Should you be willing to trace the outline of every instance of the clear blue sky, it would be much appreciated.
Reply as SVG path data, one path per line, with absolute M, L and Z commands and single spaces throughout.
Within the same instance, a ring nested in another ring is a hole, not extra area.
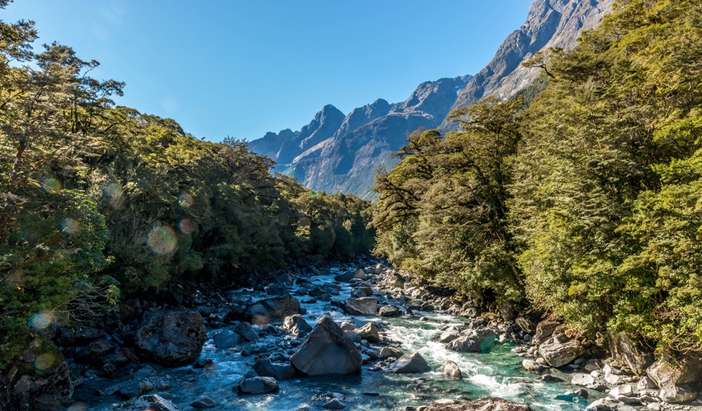
M 269 130 L 296 129 L 309 121 L 324 104 L 331 103 L 345 112 L 381 97 L 393 102 L 403 100 L 422 81 L 477 72 L 488 62 L 505 36 L 525 20 L 531 0 L 206 0 L 16 0 L 2 14 L 2 20 L 31 19 L 37 21 L 42 43 L 57 41 L 74 47 L 83 58 L 95 58 L 103 64 L 95 77 L 119 79 L 127 83 L 126 94 L 118 102 L 146 112 L 174 118 L 188 131 L 197 136 L 215 140 L 225 137 L 258 138 Z

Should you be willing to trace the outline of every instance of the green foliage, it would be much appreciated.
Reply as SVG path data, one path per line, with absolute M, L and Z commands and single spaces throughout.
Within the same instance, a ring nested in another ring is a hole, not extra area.
M 290 265 L 350 258 L 369 252 L 373 245 L 373 231 L 366 228 L 368 203 L 349 196 L 312 193 L 286 177 L 270 175 L 271 161 L 249 152 L 243 142 L 208 143 L 186 134 L 175 121 L 144 114 L 126 107 L 115 107 L 110 97 L 122 94 L 122 82 L 95 80 L 87 75 L 99 63 L 79 59 L 71 48 L 54 43 L 35 54 L 30 45 L 37 35 L 32 22 L 10 24 L 0 21 L 0 353 L 0 370 L 27 347 L 30 340 L 43 337 L 52 324 L 96 323 L 118 304 L 121 294 L 145 293 L 155 289 L 173 289 L 181 281 L 233 286 Z
M 584 33 L 574 51 L 551 50 L 533 57 L 526 65 L 543 68 L 544 76 L 513 102 L 497 103 L 488 99 L 467 112 L 454 113 L 457 119 L 468 119 L 462 131 L 441 137 L 434 130 L 412 137 L 398 166 L 377 180 L 379 199 L 373 210 L 373 222 L 378 232 L 376 251 L 389 257 L 396 264 L 438 284 L 449 285 L 484 305 L 506 300 L 517 301 L 524 294 L 537 309 L 556 314 L 572 326 L 593 337 L 608 331 L 624 331 L 647 345 L 674 351 L 702 351 L 702 248 L 702 54 L 702 3 L 690 0 L 633 0 L 616 2 L 614 10 L 597 29 Z
M 700 147 L 699 105 L 702 100 L 700 64 L 702 60 L 702 8 L 697 1 L 622 1 L 598 29 L 583 36 L 578 47 L 572 53 L 557 53 L 546 65 L 551 78 L 547 87 L 528 108 L 524 123 L 525 137 L 515 164 L 510 211 L 514 232 L 522 251 L 518 258 L 527 281 L 527 292 L 534 305 L 556 313 L 585 332 L 593 333 L 607 329 L 624 330 L 658 346 L 682 351 L 702 349 L 702 331 L 699 308 L 699 207 L 700 190 L 697 151 Z
M 506 213 L 507 185 L 510 179 L 509 162 L 515 152 L 520 136 L 518 128 L 518 111 L 522 104 L 521 100 L 501 103 L 490 99 L 472 107 L 467 114 L 470 120 L 463 122 L 461 132 L 451 133 L 442 140 L 434 130 L 412 136 L 409 144 L 402 151 L 403 159 L 392 172 L 379 178 L 376 187 L 380 197 L 374 208 L 374 225 L 379 230 L 377 251 L 386 255 L 399 266 L 414 271 L 434 283 L 455 288 L 477 304 L 484 305 L 519 301 L 521 297 L 520 281 L 513 256 L 513 244 L 507 228 Z

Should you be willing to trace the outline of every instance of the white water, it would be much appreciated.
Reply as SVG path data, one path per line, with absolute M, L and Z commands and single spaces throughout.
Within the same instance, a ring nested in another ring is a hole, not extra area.
M 171 381 L 171 389 L 159 394 L 175 403 L 181 411 L 193 409 L 189 404 L 201 395 L 206 395 L 219 403 L 215 410 L 256 410 L 291 411 L 306 403 L 313 409 L 320 409 L 324 401 L 314 398 L 332 393 L 343 399 L 349 410 L 403 410 L 408 406 L 417 406 L 439 399 L 477 399 L 487 397 L 498 397 L 527 404 L 536 410 L 582 410 L 587 404 L 582 399 L 558 400 L 556 396 L 565 394 L 573 389 L 566 384 L 541 381 L 538 375 L 525 372 L 520 368 L 521 358 L 510 351 L 510 346 L 497 346 L 491 353 L 483 354 L 458 353 L 447 350 L 441 343 L 431 341 L 441 332 L 441 328 L 451 324 L 462 325 L 465 319 L 443 314 L 421 313 L 423 320 L 416 317 L 382 319 L 386 324 L 385 333 L 388 338 L 397 342 L 404 352 L 419 351 L 435 371 L 423 374 L 394 374 L 371 370 L 365 365 L 361 376 L 342 378 L 304 378 L 280 382 L 280 393 L 256 396 L 238 396 L 231 387 L 251 368 L 253 357 L 243 357 L 237 352 L 217 349 L 210 339 L 204 346 L 202 356 L 214 360 L 212 369 L 195 369 L 188 367 L 174 369 L 157 369 L 158 374 Z M 326 300 L 303 305 L 307 311 L 306 318 L 311 324 L 324 313 L 330 314 L 335 321 L 352 321 L 358 326 L 367 321 L 381 321 L 374 317 L 360 317 L 346 315 Z M 464 375 L 463 381 L 446 380 L 440 372 L 441 366 L 448 360 L 456 362 Z M 84 403 L 91 410 L 105 410 L 118 409 L 124 404 L 104 398 L 92 404 Z M 328 274 L 309 278 L 312 283 L 322 285 L 333 283 L 335 271 Z M 341 294 L 334 299 L 341 300 L 349 298 L 351 290 L 349 284 L 341 284 Z M 270 336 L 260 340 L 258 344 L 281 344 L 281 338 Z M 364 395 L 370 392 L 380 394 L 376 396 Z M 293 287 L 292 292 L 298 291 L 299 287 Z

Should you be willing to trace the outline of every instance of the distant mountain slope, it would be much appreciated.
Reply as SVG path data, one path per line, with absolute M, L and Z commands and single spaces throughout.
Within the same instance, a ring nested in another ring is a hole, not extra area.
M 332 105 L 326 105 L 317 113 L 312 121 L 300 130 L 295 132 L 289 129 L 282 130 L 278 133 L 269 132 L 262 138 L 253 141 L 249 143 L 249 147 L 254 151 L 260 154 L 265 155 L 273 159 L 279 163 L 289 163 L 296 156 L 308 148 L 331 136 L 338 130 L 345 118 L 344 114 Z
M 524 24 L 506 38 L 488 65 L 476 75 L 442 79 L 421 83 L 406 101 L 391 104 L 382 99 L 355 109 L 346 116 L 333 106 L 327 105 L 317 114 L 312 122 L 298 131 L 283 130 L 278 133 L 268 133 L 263 137 L 248 143 L 253 151 L 273 158 L 277 163 L 276 170 L 293 176 L 309 188 L 320 191 L 353 193 L 367 198 L 372 196 L 373 180 L 378 168 L 391 168 L 397 161 L 392 154 L 405 144 L 408 137 L 414 130 L 447 126 L 446 117 L 453 108 L 467 106 L 488 95 L 508 98 L 529 85 L 538 76 L 538 70 L 522 67 L 521 63 L 540 50 L 553 47 L 569 49 L 573 47 L 581 31 L 595 26 L 610 9 L 613 0 L 535 0 Z
M 502 44 L 489 64 L 471 79 L 460 93 L 454 107 L 461 107 L 472 104 L 485 96 L 492 95 L 502 98 L 509 98 L 532 83 L 539 73 L 539 69 L 522 67 L 521 63 L 539 51 L 551 48 L 572 49 L 576 44 L 581 31 L 592 28 L 599 23 L 604 15 L 609 12 L 614 0 L 534 0 L 525 24 L 510 34 Z

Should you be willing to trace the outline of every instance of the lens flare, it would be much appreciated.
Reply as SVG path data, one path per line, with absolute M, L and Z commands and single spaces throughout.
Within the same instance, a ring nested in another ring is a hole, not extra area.
M 180 206 L 184 208 L 188 208 L 192 206 L 194 204 L 194 200 L 192 196 L 188 193 L 184 193 L 186 192 L 180 194 L 178 201 Z
M 123 204 L 123 193 L 121 185 L 114 183 L 108 183 L 103 187 L 103 191 L 104 195 L 108 197 L 110 205 L 115 209 L 119 209 Z
M 74 235 L 78 233 L 80 230 L 80 224 L 77 220 L 70 218 L 65 218 L 61 226 L 62 227 L 62 231 L 68 234 Z
M 42 179 L 41 185 L 43 189 L 47 192 L 51 193 L 55 193 L 59 192 L 62 188 L 62 186 L 60 182 L 55 178 L 51 177 L 46 177 Z
M 54 367 L 57 361 L 57 359 L 55 355 L 51 353 L 45 353 L 38 356 L 34 361 L 34 365 L 36 369 L 42 371 L 50 369 Z
M 30 318 L 29 322 L 29 326 L 33 329 L 38 331 L 43 330 L 47 328 L 52 324 L 54 320 L 54 315 L 50 312 L 46 311 L 35 314 Z
M 177 245 L 177 236 L 173 229 L 167 226 L 160 225 L 152 228 L 147 237 L 147 243 L 153 252 L 160 255 L 170 254 L 174 251 Z
M 195 231 L 196 227 L 196 225 L 193 221 L 188 218 L 184 218 L 179 222 L 178 226 L 180 231 L 185 234 L 190 234 Z

